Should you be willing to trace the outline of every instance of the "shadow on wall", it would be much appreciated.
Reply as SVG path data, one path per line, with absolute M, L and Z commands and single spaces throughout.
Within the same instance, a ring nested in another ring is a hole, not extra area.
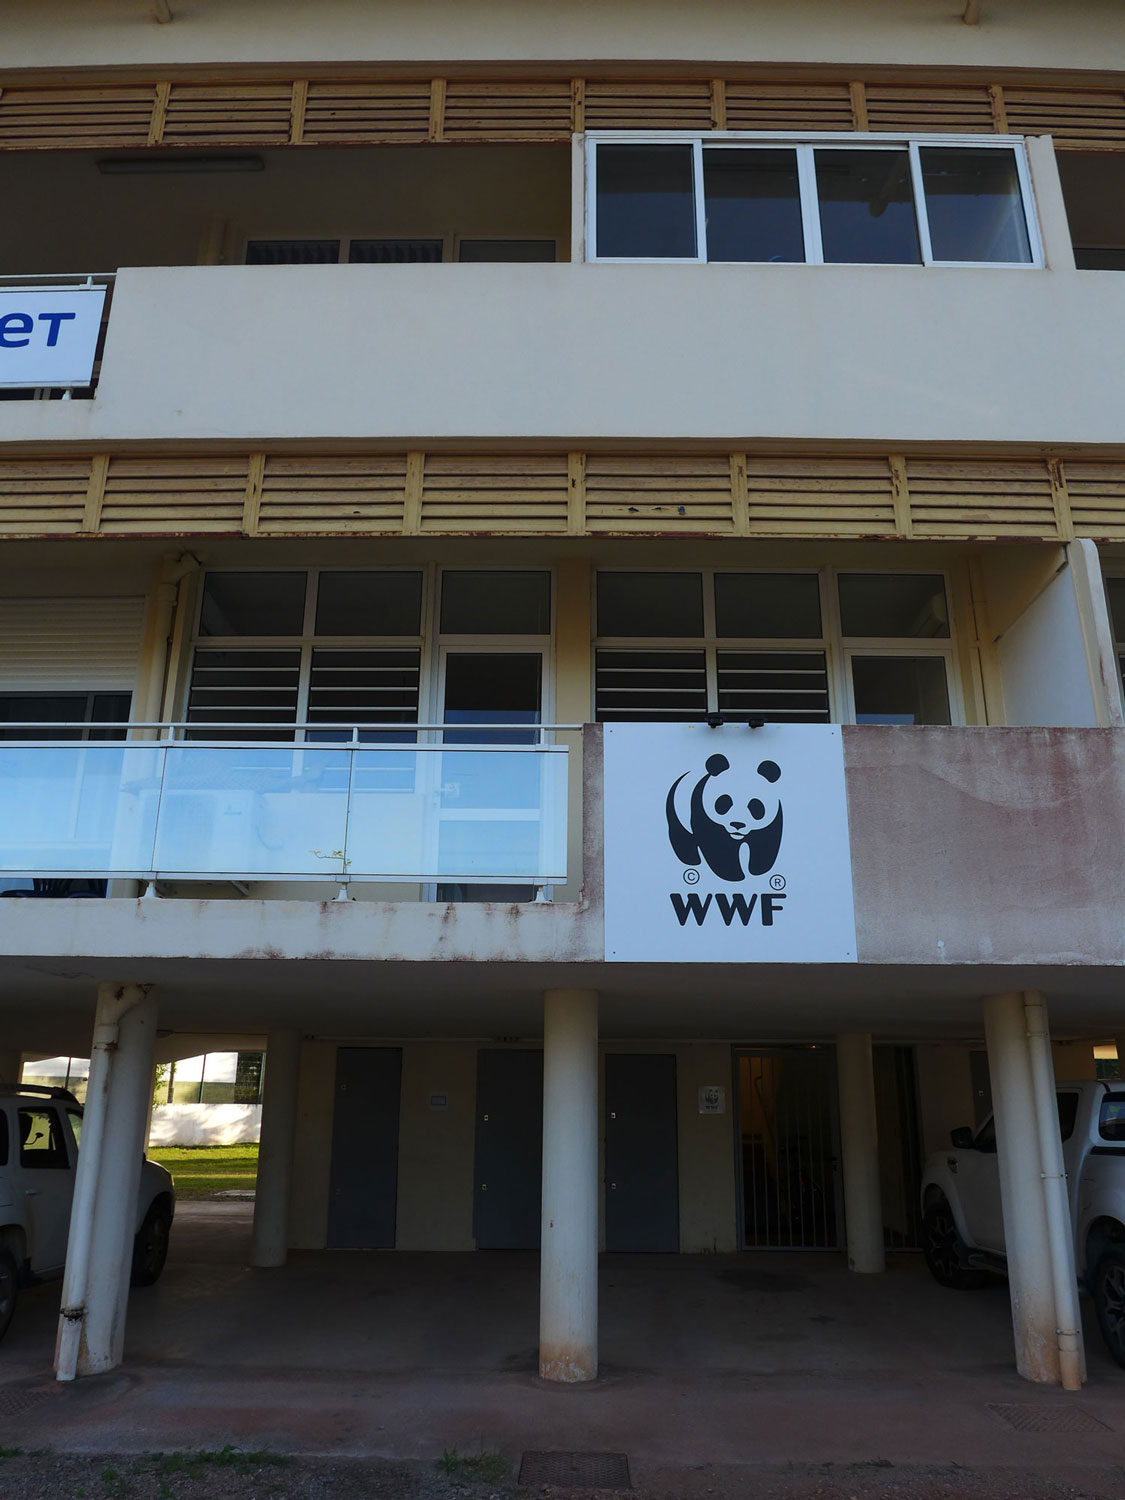
M 148 1145 L 152 1147 L 188 1147 L 255 1144 L 259 1142 L 261 1123 L 261 1106 L 229 1103 L 158 1104 L 153 1111 Z

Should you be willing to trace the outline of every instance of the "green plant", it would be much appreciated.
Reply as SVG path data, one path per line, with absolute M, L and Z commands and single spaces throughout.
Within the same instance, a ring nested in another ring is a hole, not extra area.
M 0 1460 L 20 1456 L 24 1450 L 18 1447 L 0 1447 Z
M 511 1477 L 511 1463 L 499 1451 L 485 1450 L 482 1438 L 478 1453 L 461 1454 L 455 1446 L 444 1450 L 442 1456 L 437 1462 L 437 1466 L 450 1476 L 487 1483 L 499 1483 Z
M 227 1444 L 221 1450 L 182 1450 L 150 1455 L 158 1474 L 164 1476 L 180 1474 L 195 1478 L 201 1477 L 206 1467 L 227 1468 L 240 1475 L 246 1475 L 256 1469 L 268 1466 L 282 1467 L 291 1463 L 290 1457 L 265 1450 L 241 1450 Z

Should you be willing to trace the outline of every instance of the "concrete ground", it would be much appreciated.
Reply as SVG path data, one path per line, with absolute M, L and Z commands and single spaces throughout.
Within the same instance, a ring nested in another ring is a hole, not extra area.
M 59 1284 L 24 1293 L 0 1357 L 0 1443 L 75 1452 L 141 1452 L 234 1446 L 302 1454 L 426 1461 L 450 1449 L 499 1449 L 517 1464 L 524 1450 L 607 1450 L 628 1453 L 635 1477 L 707 1466 L 848 1465 L 940 1465 L 1117 1478 L 1108 1493 L 1125 1493 L 1125 1373 L 1104 1355 L 1087 1305 L 1089 1384 L 1076 1396 L 1023 1382 L 1014 1373 L 1007 1287 L 1001 1282 L 980 1293 L 954 1293 L 935 1286 L 918 1256 L 895 1256 L 885 1276 L 857 1277 L 835 1255 L 754 1253 L 735 1257 L 604 1257 L 601 1269 L 601 1379 L 588 1387 L 547 1386 L 536 1375 L 538 1260 L 533 1254 L 434 1255 L 355 1252 L 295 1252 L 284 1270 L 247 1269 L 251 1207 L 240 1203 L 181 1205 L 166 1273 L 158 1286 L 132 1293 L 125 1367 L 109 1375 L 62 1387 L 50 1380 Z

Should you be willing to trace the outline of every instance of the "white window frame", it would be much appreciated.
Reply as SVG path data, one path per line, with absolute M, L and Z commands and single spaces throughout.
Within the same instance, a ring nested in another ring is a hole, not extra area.
M 756 148 L 779 146 L 796 149 L 805 261 L 778 263 L 788 265 L 824 265 L 814 152 L 823 148 L 904 150 L 908 152 L 922 268 L 1040 270 L 1045 264 L 1031 176 L 1024 137 L 1009 135 L 906 134 L 834 132 L 738 132 L 622 131 L 587 131 L 585 140 L 586 202 L 585 260 L 599 264 L 715 264 L 766 265 L 774 262 L 708 262 L 707 255 L 703 166 L 703 151 L 705 146 Z M 696 247 L 695 257 L 598 256 L 597 252 L 597 147 L 602 144 L 680 144 L 692 146 Z M 936 260 L 933 255 L 926 200 L 923 188 L 920 151 L 925 147 L 1006 150 L 1014 154 L 1031 259 L 1026 262 Z M 889 265 L 883 262 L 829 262 L 838 265 Z M 906 267 L 915 263 L 890 263 Z
M 894 566 L 747 567 L 728 564 L 692 567 L 649 566 L 624 568 L 620 563 L 600 565 L 595 569 L 591 597 L 591 718 L 597 720 L 597 650 L 695 651 L 705 656 L 708 714 L 719 714 L 717 660 L 718 651 L 822 652 L 825 659 L 829 724 L 856 724 L 851 666 L 852 655 L 894 657 L 938 657 L 944 660 L 951 726 L 966 724 L 957 637 L 952 616 L 954 596 L 948 567 Z M 703 578 L 704 629 L 701 637 L 603 636 L 597 632 L 597 574 L 602 573 L 686 573 Z M 941 577 L 950 614 L 949 637 L 844 637 L 841 630 L 838 581 L 840 574 L 909 575 Z M 815 575 L 819 578 L 822 636 L 753 638 L 719 637 L 715 631 L 713 576 L 725 574 Z

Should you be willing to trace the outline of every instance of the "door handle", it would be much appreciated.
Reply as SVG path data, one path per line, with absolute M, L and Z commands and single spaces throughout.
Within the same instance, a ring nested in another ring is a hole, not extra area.
M 40 1190 L 33 1188 L 27 1188 L 24 1190 L 25 1196 L 39 1196 Z
M 951 1173 L 956 1174 L 958 1170 L 958 1162 L 957 1158 L 951 1156 L 947 1158 L 947 1167 Z

